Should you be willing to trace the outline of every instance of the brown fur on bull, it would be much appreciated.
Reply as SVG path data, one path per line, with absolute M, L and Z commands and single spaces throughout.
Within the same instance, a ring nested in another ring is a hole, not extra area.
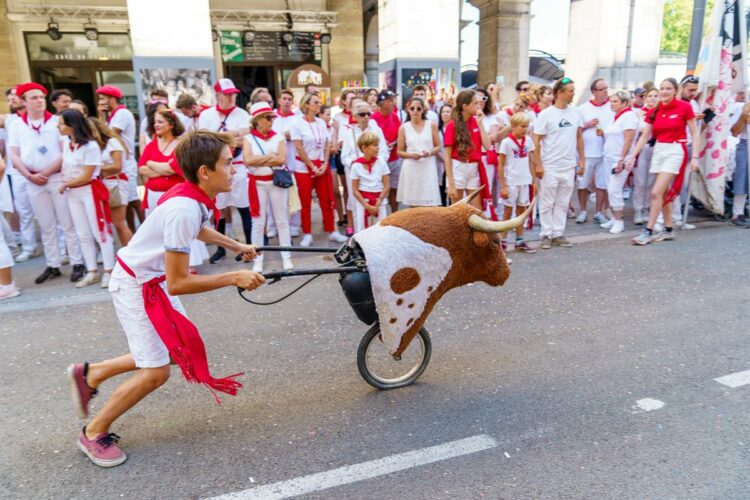
M 397 351 L 393 355 L 400 356 L 424 324 L 436 303 L 448 290 L 481 280 L 491 286 L 502 286 L 510 275 L 510 269 L 501 247 L 499 233 L 476 230 L 471 227 L 470 220 L 482 217 L 480 210 L 466 203 L 458 203 L 448 207 L 413 208 L 394 213 L 379 223 L 383 226 L 394 226 L 409 232 L 423 241 L 445 249 L 449 252 L 452 259 L 451 269 L 437 289 L 431 291 L 423 312 L 411 325 L 402 337 Z M 406 272 L 403 277 L 394 275 L 391 284 L 393 289 L 412 289 L 412 283 L 402 283 L 398 281 L 414 279 Z

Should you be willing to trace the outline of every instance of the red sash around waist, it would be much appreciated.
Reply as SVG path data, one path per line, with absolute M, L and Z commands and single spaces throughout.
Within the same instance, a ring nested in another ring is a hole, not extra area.
M 207 386 L 220 405 L 220 400 L 215 391 L 236 395 L 242 384 L 234 379 L 244 374 L 243 372 L 218 379 L 212 377 L 209 371 L 205 347 L 196 326 L 186 317 L 175 309 L 161 285 L 167 279 L 164 275 L 152 279 L 142 285 L 142 290 L 145 310 L 154 328 L 167 348 L 171 358 L 180 368 L 186 380 L 191 383 L 201 383 Z M 124 271 L 132 277 L 136 277 L 134 272 L 118 256 L 117 261 Z

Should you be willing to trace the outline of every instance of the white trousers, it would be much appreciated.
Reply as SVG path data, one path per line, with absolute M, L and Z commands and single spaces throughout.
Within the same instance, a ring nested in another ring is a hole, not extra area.
M 67 193 L 60 193 L 59 189 L 63 182 L 60 172 L 51 175 L 45 185 L 39 186 L 31 182 L 27 182 L 27 189 L 32 208 L 40 226 L 43 245 L 47 266 L 56 268 L 61 266 L 60 249 L 58 245 L 57 227 L 58 223 L 62 228 L 70 262 L 75 265 L 84 263 L 77 235 L 73 225 L 67 201 Z
M 646 145 L 639 154 L 636 166 L 633 170 L 633 191 L 632 195 L 633 207 L 636 212 L 648 210 L 650 206 L 651 192 L 655 179 L 655 175 L 649 173 L 653 151 L 653 147 Z
M 112 236 L 105 225 L 104 229 L 100 231 L 98 225 L 96 212 L 91 185 L 68 189 L 67 196 L 67 201 L 71 217 L 80 245 L 87 270 L 94 271 L 98 270 L 97 260 L 97 244 L 101 249 L 104 270 L 114 269 L 115 256 Z
M 11 184 L 14 208 L 19 217 L 22 244 L 22 248 L 27 251 L 33 253 L 37 247 L 36 234 L 34 224 L 34 214 L 29 197 L 27 186 L 29 183 L 21 174 L 14 170 L 9 176 Z
M 370 215 L 362 204 L 355 200 L 354 214 L 354 229 L 355 233 L 359 232 L 365 229 L 365 217 L 368 217 L 368 227 L 373 225 L 382 220 L 387 216 L 388 198 L 385 198 L 379 207 L 379 211 L 377 217 Z
M 617 166 L 618 159 L 604 159 L 604 167 L 609 172 L 609 176 L 607 188 L 609 203 L 612 210 L 623 210 L 624 206 L 623 188 L 628 178 L 629 172 L 624 169 L 619 173 L 615 174 L 611 173 L 611 170 Z
M 4 231 L 0 231 L 0 269 L 3 269 L 11 267 L 14 265 L 14 260 L 5 238 Z M 2 217 L 1 213 L 0 217 Z
M 541 227 L 540 236 L 558 237 L 563 235 L 566 225 L 568 207 L 574 187 L 575 175 L 575 166 L 561 171 L 553 171 L 546 169 L 540 184 L 539 216 Z
M 251 239 L 253 245 L 262 246 L 264 238 L 264 232 L 269 212 L 269 206 L 270 206 L 281 246 L 291 246 L 291 240 L 288 207 L 288 189 L 274 186 L 272 181 L 257 181 L 256 185 L 258 196 L 260 209 L 260 213 L 259 217 L 253 217 L 253 221 Z M 281 252 L 282 256 L 286 258 L 290 257 L 290 252 Z

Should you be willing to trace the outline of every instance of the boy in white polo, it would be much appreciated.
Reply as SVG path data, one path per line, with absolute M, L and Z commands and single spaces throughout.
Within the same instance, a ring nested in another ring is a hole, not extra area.
M 200 114 L 198 122 L 198 129 L 227 133 L 235 138 L 234 155 L 234 165 L 236 172 L 232 185 L 232 190 L 228 193 L 221 193 L 217 198 L 217 205 L 223 215 L 218 228 L 219 233 L 226 234 L 226 221 L 231 219 L 231 207 L 236 207 L 242 219 L 243 230 L 247 241 L 251 241 L 252 233 L 252 222 L 249 207 L 247 169 L 244 165 L 242 154 L 242 142 L 244 137 L 249 134 L 250 115 L 243 109 L 236 106 L 237 95 L 240 91 L 230 79 L 223 78 L 217 81 L 214 87 L 218 103 L 215 107 L 206 109 Z M 224 247 L 218 247 L 215 253 L 210 257 L 209 262 L 213 264 L 223 259 L 226 253 Z
M 170 359 L 179 365 L 187 381 L 205 384 L 216 397 L 216 391 L 234 395 L 242 385 L 234 379 L 240 374 L 215 379 L 209 371 L 205 348 L 196 327 L 186 318 L 177 295 L 200 293 L 230 286 L 253 290 L 264 282 L 263 276 L 248 269 L 213 275 L 192 275 L 189 271 L 189 257 L 191 244 L 197 239 L 209 244 L 221 245 L 241 255 L 245 261 L 252 260 L 256 255 L 255 247 L 236 242 L 214 230 L 213 226 L 218 214 L 214 200 L 218 193 L 231 191 L 234 170 L 231 149 L 235 141 L 231 136 L 206 131 L 190 132 L 177 147 L 176 156 L 186 178 L 185 182 L 174 186 L 159 200 L 159 204 L 135 234 L 129 244 L 119 251 L 109 287 L 118 318 L 127 336 L 130 353 L 97 364 L 79 363 L 68 367 L 68 377 L 77 411 L 85 419 L 88 415 L 88 404 L 102 382 L 114 376 L 134 371 L 138 372 L 117 388 L 104 406 L 82 430 L 76 444 L 96 465 L 111 468 L 124 462 L 127 457 L 117 445 L 119 436 L 109 431 L 112 423 L 149 394 L 166 382 L 170 373 Z
M 9 134 L 10 150 L 14 167 L 28 181 L 27 190 L 32 207 L 40 226 L 47 267 L 35 280 L 38 285 L 50 279 L 61 276 L 60 270 L 61 258 L 57 235 L 58 224 L 62 227 L 70 260 L 73 265 L 71 281 L 77 281 L 83 278 L 85 268 L 79 242 L 73 226 L 66 200 L 66 193 L 61 193 L 62 177 L 60 173 L 62 162 L 61 139 L 58 128 L 58 119 L 46 111 L 46 100 L 47 90 L 40 84 L 30 82 L 17 86 L 17 93 L 26 103 L 26 112 L 21 119 L 15 120 Z
M 364 131 L 357 140 L 357 147 L 363 154 L 351 163 L 352 192 L 356 202 L 354 206 L 354 232 L 359 232 L 385 218 L 387 214 L 387 201 L 390 190 L 389 176 L 390 172 L 385 157 L 376 156 L 380 149 L 380 137 L 372 131 Z
M 563 247 L 572 247 L 571 243 L 563 235 L 566 226 L 567 212 L 574 185 L 576 175 L 583 176 L 585 172 L 585 157 L 582 135 L 583 121 L 579 111 L 571 105 L 575 94 L 574 82 L 566 77 L 557 81 L 552 89 L 555 99 L 554 104 L 543 110 L 534 122 L 535 161 L 537 168 L 537 174 L 541 179 L 539 213 L 542 241 L 539 248 L 548 249 L 553 245 Z

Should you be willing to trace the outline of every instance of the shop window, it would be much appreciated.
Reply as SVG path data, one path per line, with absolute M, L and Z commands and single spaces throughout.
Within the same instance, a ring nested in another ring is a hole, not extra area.
M 130 40 L 126 34 L 100 33 L 98 40 L 88 40 L 83 33 L 64 33 L 62 39 L 54 41 L 45 33 L 26 33 L 26 45 L 30 61 L 127 61 L 132 60 L 133 54 Z

